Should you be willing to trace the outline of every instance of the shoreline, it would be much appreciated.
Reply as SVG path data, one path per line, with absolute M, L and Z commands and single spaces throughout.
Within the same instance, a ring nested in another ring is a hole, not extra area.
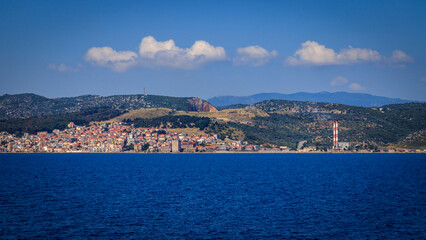
M 22 152 L 0 152 L 0 154 L 171 154 L 175 155 L 180 154 L 422 154 L 426 154 L 426 151 L 416 152 L 418 151 L 410 152 L 277 152 L 279 151 L 273 152 L 274 151 L 268 152 L 261 152 L 257 151 L 249 152 L 243 152 L 221 151 L 215 152 L 196 152 L 186 153 L 182 152 L 178 153 L 166 153 L 152 152 L 148 153 L 144 152 L 63 152 L 59 153 L 45 152 L 32 152 L 28 153 Z

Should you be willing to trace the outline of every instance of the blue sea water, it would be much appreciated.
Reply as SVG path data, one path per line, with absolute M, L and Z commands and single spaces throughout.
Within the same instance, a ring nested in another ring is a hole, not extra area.
M 236 239 L 284 239 L 288 238 L 311 239 L 426 239 L 426 154 L 420 154 L 0 154 L 0 235 L 2 239 L 44 239 L 48 238 L 69 239 Z

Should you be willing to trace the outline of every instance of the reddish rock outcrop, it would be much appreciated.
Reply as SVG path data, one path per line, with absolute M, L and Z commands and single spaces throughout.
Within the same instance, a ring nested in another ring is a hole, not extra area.
M 209 103 L 199 98 L 191 98 L 193 99 L 188 99 L 189 104 L 188 111 L 207 112 L 217 112 L 218 110 Z

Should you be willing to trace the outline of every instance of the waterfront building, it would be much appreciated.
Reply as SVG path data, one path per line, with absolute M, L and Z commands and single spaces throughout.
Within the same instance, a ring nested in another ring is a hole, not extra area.
M 177 139 L 176 140 L 172 140 L 172 152 L 181 152 L 181 141 Z

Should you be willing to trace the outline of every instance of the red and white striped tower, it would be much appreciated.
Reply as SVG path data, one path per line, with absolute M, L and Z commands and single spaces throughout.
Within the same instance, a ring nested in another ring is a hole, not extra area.
M 333 149 L 339 149 L 338 138 L 338 123 L 337 121 L 333 121 Z
M 336 148 L 339 149 L 340 149 L 338 140 L 339 130 L 338 122 L 336 120 Z
M 333 149 L 335 149 L 335 144 L 336 140 L 335 142 L 336 136 L 336 128 L 335 121 L 333 121 Z

